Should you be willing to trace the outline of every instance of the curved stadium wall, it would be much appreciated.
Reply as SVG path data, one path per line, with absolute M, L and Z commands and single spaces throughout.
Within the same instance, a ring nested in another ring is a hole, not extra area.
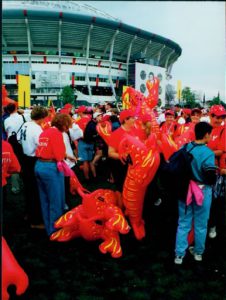
M 147 72 L 151 71 L 156 72 L 165 78 L 169 76 L 173 65 L 182 52 L 180 46 L 170 40 L 146 31 L 128 25 L 121 22 L 94 16 L 58 11 L 27 8 L 28 9 L 16 8 L 3 9 L 2 18 L 3 82 L 12 98 L 17 98 L 17 74 L 31 75 L 31 100 L 38 101 L 51 99 L 56 100 L 63 87 L 69 85 L 74 88 L 77 99 L 93 103 L 107 101 L 114 101 L 120 97 L 124 85 L 132 85 L 137 89 L 136 82 L 136 65 L 146 68 Z M 162 102 L 164 102 L 164 93 L 162 93 Z M 160 89 L 164 91 L 164 85 Z M 166 84 L 163 79 L 162 85 Z

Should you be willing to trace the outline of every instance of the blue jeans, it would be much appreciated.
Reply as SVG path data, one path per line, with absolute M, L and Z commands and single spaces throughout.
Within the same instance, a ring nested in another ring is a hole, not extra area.
M 179 216 L 178 225 L 176 237 L 176 243 L 175 252 L 177 256 L 184 256 L 187 248 L 188 248 L 188 234 L 192 227 L 192 221 L 194 221 L 194 253 L 199 254 L 203 254 L 205 248 L 205 244 L 207 232 L 207 228 L 212 198 L 212 187 L 207 185 L 203 189 L 204 198 L 202 206 L 198 206 L 194 200 L 190 205 L 186 207 L 186 203 L 178 200 Z
M 35 165 L 35 173 L 37 180 L 38 187 L 41 204 L 43 219 L 48 236 L 49 236 L 56 230 L 54 227 L 54 222 L 64 213 L 65 197 L 64 174 L 58 171 L 57 166 L 55 162 L 43 162 L 38 160 Z
M 83 141 L 84 140 L 79 140 L 78 145 L 78 155 L 81 162 L 86 161 L 92 161 L 94 156 L 94 144 L 89 144 Z

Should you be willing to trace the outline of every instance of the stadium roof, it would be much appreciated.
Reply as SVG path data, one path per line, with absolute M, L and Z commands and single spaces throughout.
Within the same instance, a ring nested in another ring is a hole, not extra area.
M 134 27 L 123 23 L 112 17 L 105 18 L 90 14 L 68 12 L 68 10 L 62 11 L 50 9 L 27 7 L 22 8 L 3 7 L 2 16 L 2 51 L 22 51 L 28 48 L 29 41 L 30 41 L 31 51 L 43 51 L 54 50 L 58 51 L 60 42 L 60 51 L 65 52 L 82 53 L 85 57 L 87 53 L 87 42 L 89 39 L 89 57 L 94 55 L 106 58 L 110 55 L 112 42 L 114 44 L 113 51 L 113 59 L 117 59 L 122 61 L 126 61 L 128 56 L 128 52 L 130 52 L 130 58 L 142 56 L 148 59 L 154 59 L 158 61 L 158 65 L 162 67 L 168 67 L 178 59 L 182 51 L 179 45 L 172 41 L 161 36 Z

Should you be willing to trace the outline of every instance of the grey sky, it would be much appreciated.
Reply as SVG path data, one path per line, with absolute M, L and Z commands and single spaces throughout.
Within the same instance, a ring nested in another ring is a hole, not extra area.
M 84 2 L 113 16 L 120 19 L 124 23 L 161 35 L 172 40 L 180 45 L 182 49 L 182 55 L 174 65 L 172 71 L 173 79 L 169 82 L 176 86 L 177 79 L 182 81 L 182 88 L 188 85 L 191 89 L 200 91 L 206 95 L 206 99 L 210 99 L 215 96 L 220 92 L 220 96 L 225 100 L 225 3 L 216 1 L 190 2 L 181 2 L 123 1 L 86 1 Z

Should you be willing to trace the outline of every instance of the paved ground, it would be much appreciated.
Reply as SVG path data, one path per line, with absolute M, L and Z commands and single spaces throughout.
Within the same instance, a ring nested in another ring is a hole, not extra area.
M 202 263 L 195 263 L 188 253 L 183 267 L 176 267 L 173 262 L 176 224 L 176 218 L 175 207 L 165 199 L 162 205 L 155 207 L 152 200 L 153 191 L 149 191 L 145 201 L 145 215 L 147 234 L 143 241 L 136 241 L 132 233 L 121 237 L 121 243 L 123 251 L 123 258 L 115 259 L 111 258 L 109 254 L 105 255 L 101 254 L 98 249 L 99 241 L 87 242 L 82 239 L 78 239 L 65 243 L 57 243 L 49 242 L 44 230 L 30 229 L 24 219 L 24 203 L 23 194 L 13 195 L 8 190 L 8 199 L 3 199 L 3 233 L 17 260 L 27 273 L 30 281 L 29 287 L 25 294 L 19 297 L 15 296 L 14 288 L 10 288 L 11 300 L 106 300 L 110 299 L 137 300 L 141 299 L 146 300 L 222 300 L 226 299 L 226 226 L 222 227 L 216 240 L 207 240 L 207 249 Z M 87 185 L 90 190 L 94 190 L 99 187 L 114 187 L 107 182 L 103 175 L 96 184 Z M 71 205 L 75 206 L 81 199 L 72 196 Z

